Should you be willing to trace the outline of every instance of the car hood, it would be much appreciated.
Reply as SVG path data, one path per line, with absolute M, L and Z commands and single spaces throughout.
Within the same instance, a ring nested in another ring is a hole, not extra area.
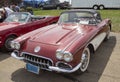
M 21 24 L 22 23 L 14 22 L 10 23 L 4 22 L 2 23 L 0 23 L 0 31 L 7 29 L 12 28 Z
M 91 28 L 89 26 L 85 25 L 70 24 L 63 24 L 61 25 L 57 24 L 57 25 L 50 29 L 44 32 L 40 32 L 35 35 L 29 39 L 31 40 L 29 41 L 32 41 L 45 44 L 58 45 L 60 45 L 64 43 L 64 42 L 68 42 L 68 43 L 79 35 L 79 36 L 83 36 L 83 35 L 91 30 Z

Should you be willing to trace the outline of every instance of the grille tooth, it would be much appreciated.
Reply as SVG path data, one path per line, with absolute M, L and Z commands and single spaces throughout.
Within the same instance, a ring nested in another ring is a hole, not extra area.
M 27 59 L 29 59 L 29 56 L 27 56 Z
M 40 64 L 42 64 L 42 60 L 40 58 Z
M 38 57 L 37 59 L 35 56 L 35 61 L 37 62 Z
M 47 60 L 47 66 L 49 66 L 49 62 Z
M 33 57 L 33 61 L 35 62 L 35 57 Z
M 38 57 L 27 53 L 23 53 L 22 56 L 24 57 L 24 61 L 28 63 L 32 63 L 31 64 L 41 67 L 39 68 L 42 69 L 52 71 L 50 70 L 49 69 L 48 67 L 53 65 L 52 61 L 44 57 Z
M 32 57 L 29 56 L 29 59 L 32 60 Z
M 45 61 L 46 60 L 43 60 L 43 64 L 46 64 Z
M 36 62 L 39 63 L 39 59 L 37 58 Z

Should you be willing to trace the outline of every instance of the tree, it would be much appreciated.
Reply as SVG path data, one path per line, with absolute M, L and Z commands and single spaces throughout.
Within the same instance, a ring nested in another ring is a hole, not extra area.
M 19 4 L 23 1 L 21 0 L 8 0 L 10 3 L 15 4 Z
M 23 1 L 21 0 L 0 0 L 0 7 L 13 4 L 19 4 Z
M 4 4 L 4 0 L 0 0 L 0 6 L 1 8 Z

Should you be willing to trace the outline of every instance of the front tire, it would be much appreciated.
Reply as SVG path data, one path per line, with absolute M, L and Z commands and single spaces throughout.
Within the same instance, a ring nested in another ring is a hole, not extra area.
M 17 37 L 13 36 L 9 36 L 5 41 L 4 45 L 1 50 L 4 52 L 8 51 L 12 51 L 13 50 L 10 46 L 11 41 L 15 39 Z
M 86 48 L 85 48 L 82 54 L 81 58 L 80 62 L 81 60 L 81 67 L 76 71 L 79 75 L 80 74 L 86 71 L 88 67 L 90 59 L 90 51 L 88 47 Z

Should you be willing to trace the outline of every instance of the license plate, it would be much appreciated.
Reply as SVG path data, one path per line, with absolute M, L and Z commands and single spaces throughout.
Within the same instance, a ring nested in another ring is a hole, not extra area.
M 39 73 L 40 68 L 37 66 L 33 65 L 29 63 L 26 64 L 26 69 L 31 72 L 36 74 L 40 74 Z

